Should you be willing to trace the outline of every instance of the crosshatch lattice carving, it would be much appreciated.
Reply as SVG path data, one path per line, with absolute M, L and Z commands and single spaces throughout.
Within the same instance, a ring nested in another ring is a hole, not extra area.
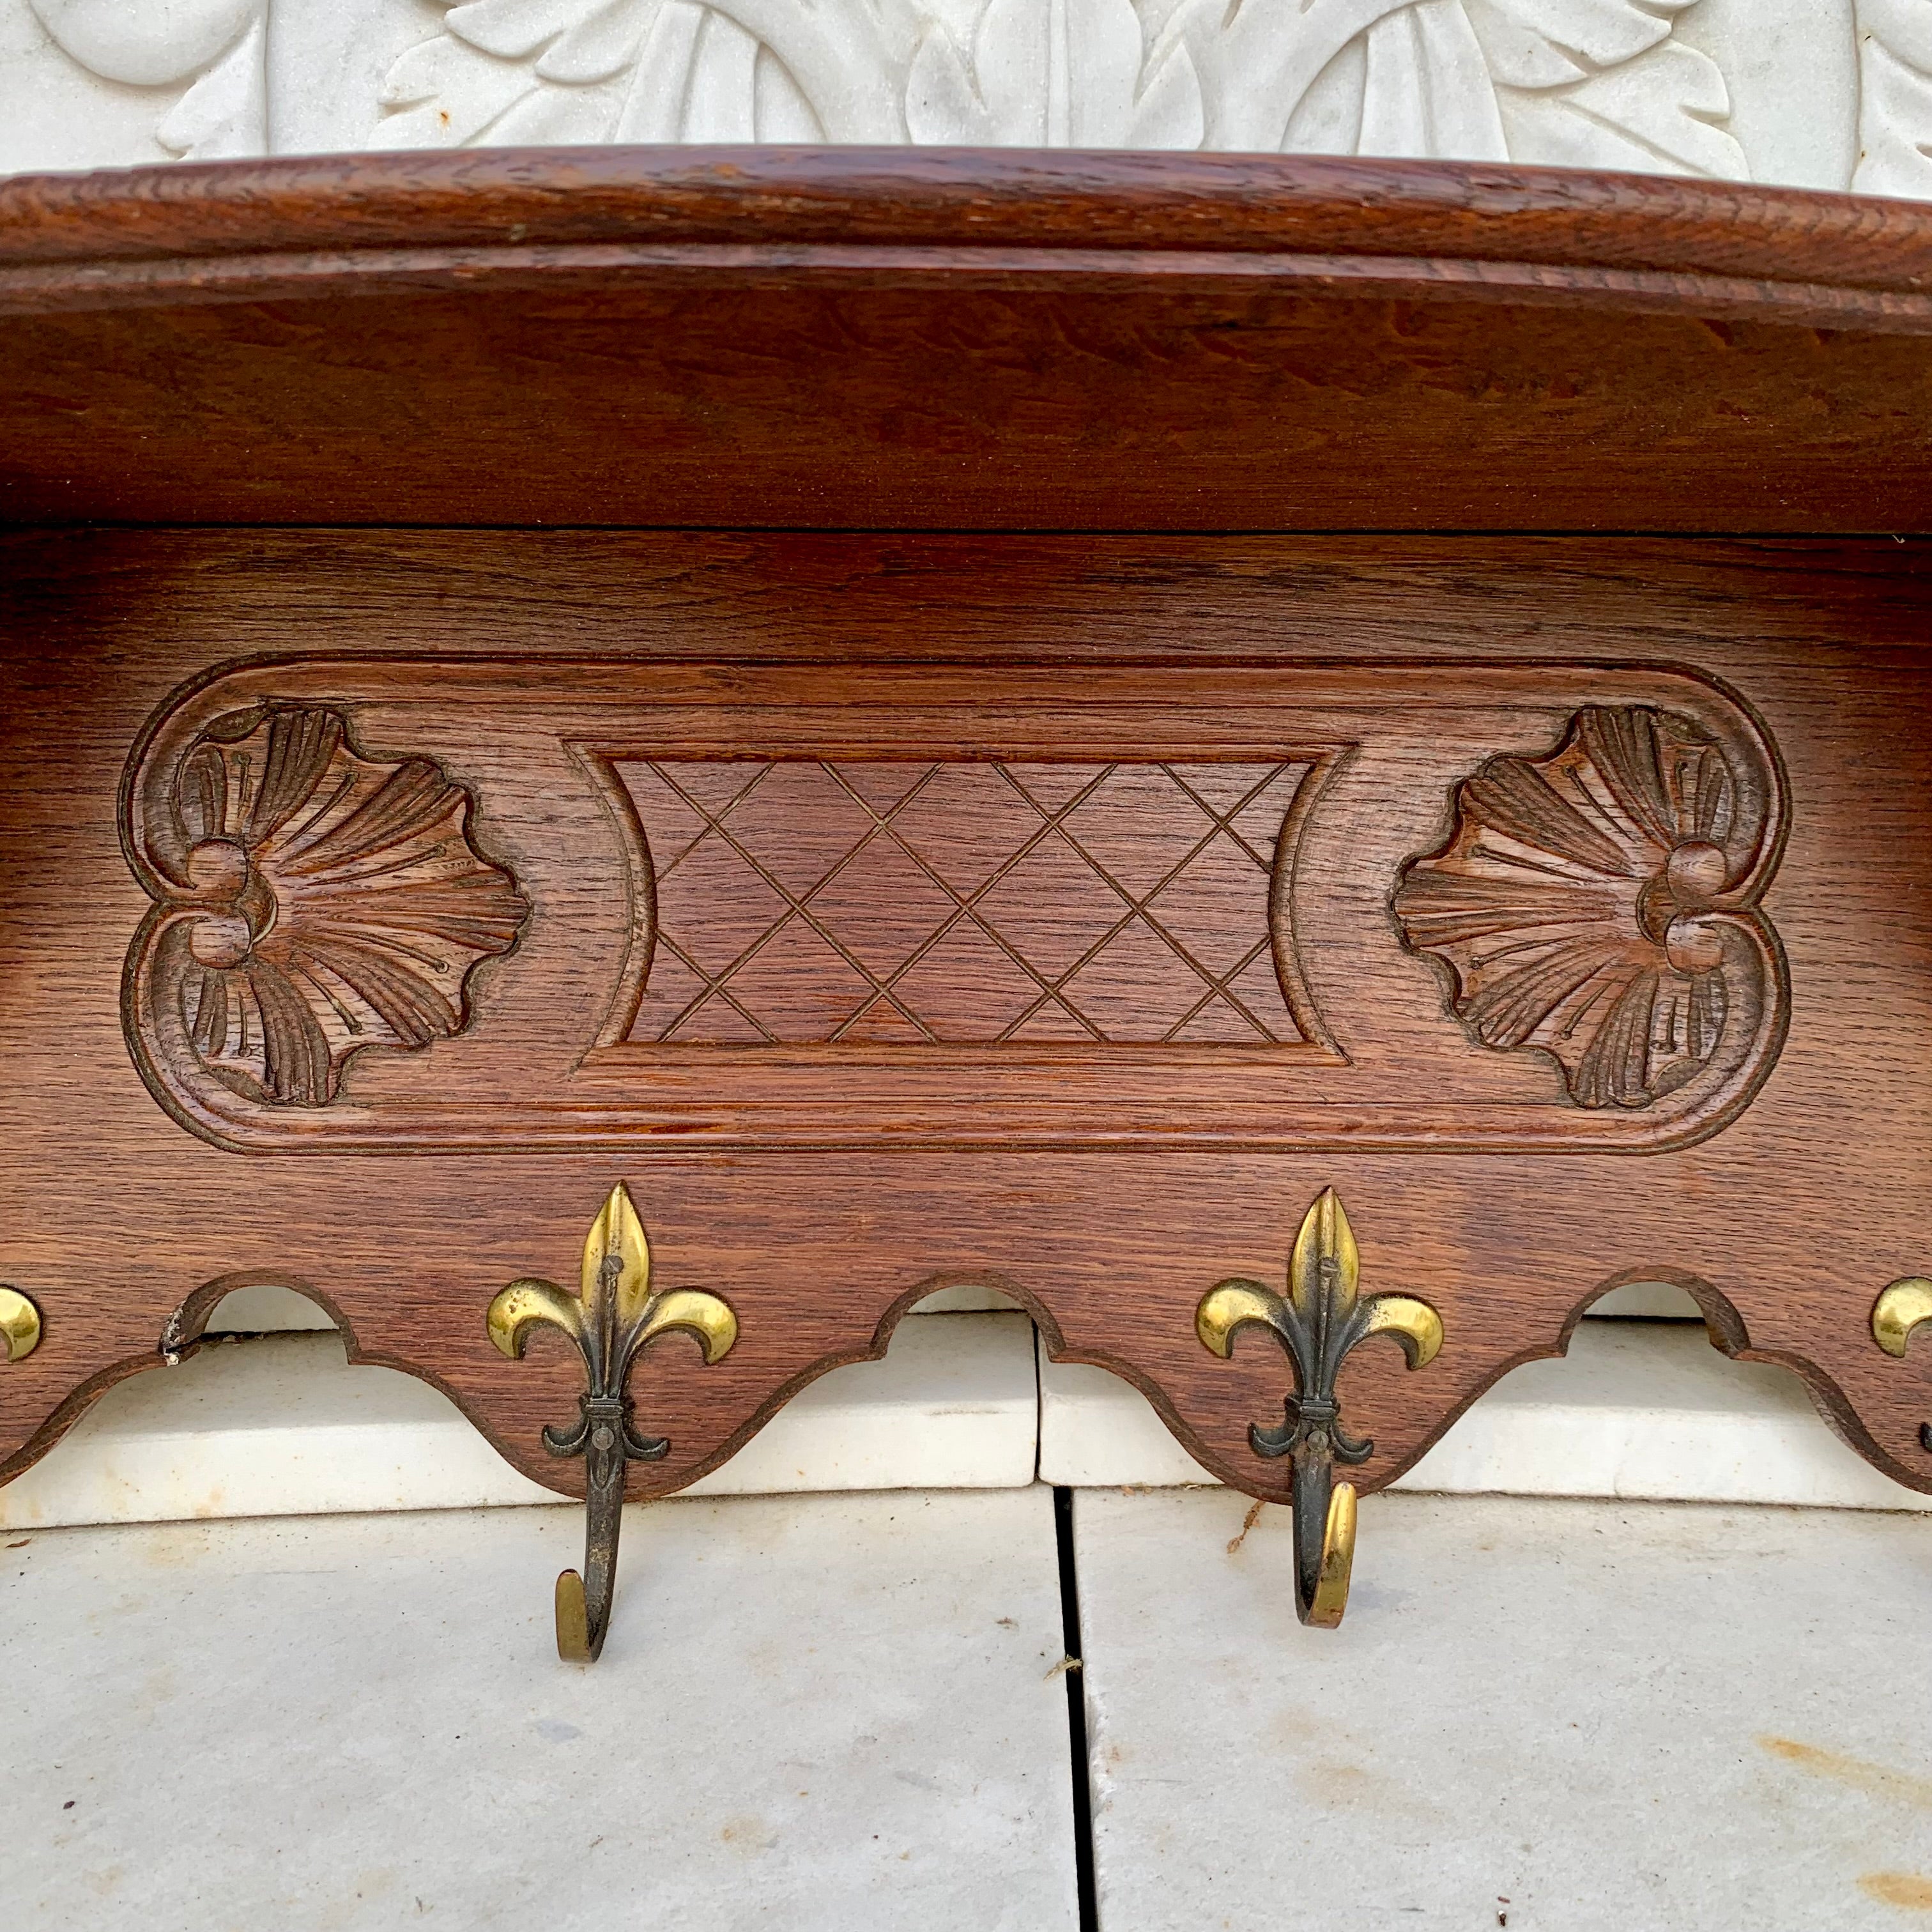
M 1274 908 L 1278 854 L 1315 766 L 1305 758 L 1259 764 L 662 760 L 619 764 L 649 847 L 656 900 L 650 964 L 630 1040 L 694 1043 L 1304 1043 L 1319 1034 L 1286 946 L 1276 943 Z

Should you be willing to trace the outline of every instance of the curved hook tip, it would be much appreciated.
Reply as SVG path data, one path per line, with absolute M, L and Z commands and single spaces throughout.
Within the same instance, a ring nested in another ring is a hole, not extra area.
M 1352 1484 L 1336 1484 L 1331 1494 L 1324 1528 L 1317 1585 L 1301 1621 L 1313 1628 L 1334 1628 L 1341 1624 L 1346 1606 L 1350 1586 L 1357 1522 L 1357 1492 Z
M 555 1592 L 555 1619 L 556 1647 L 560 1660 L 586 1664 L 595 1661 L 602 1648 L 601 1631 L 594 1642 L 589 1625 L 583 1576 L 575 1570 L 566 1570 L 557 1576 Z

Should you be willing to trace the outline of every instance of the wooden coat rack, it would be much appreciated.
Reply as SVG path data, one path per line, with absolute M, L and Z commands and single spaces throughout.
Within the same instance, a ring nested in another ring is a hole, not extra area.
M 250 163 L 0 184 L 0 639 L 8 689 L 0 753 L 1 1475 L 26 1467 L 112 1382 L 187 1353 L 230 1288 L 280 1282 L 321 1302 L 365 1360 L 432 1381 L 520 1471 L 602 1511 L 560 1636 L 592 1655 L 608 1613 L 618 1499 L 672 1491 L 717 1466 L 816 1375 L 882 1354 L 904 1310 L 949 1280 L 996 1284 L 1031 1310 L 1052 1354 L 1128 1377 L 1216 1476 L 1297 1510 L 1303 1613 L 1340 1617 L 1357 1496 L 1388 1484 L 1509 1368 L 1562 1350 L 1584 1307 L 1624 1281 L 1681 1283 L 1730 1354 L 1790 1366 L 1860 1453 L 1903 1484 L 1932 1490 L 1932 736 L 1924 585 L 1932 520 L 1932 208 L 1792 191 L 1504 167 L 1237 158 L 773 150 L 578 151 Z

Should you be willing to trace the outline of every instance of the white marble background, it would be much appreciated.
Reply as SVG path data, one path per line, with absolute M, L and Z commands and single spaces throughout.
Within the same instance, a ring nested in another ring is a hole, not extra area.
M 772 141 L 1188 148 L 1457 158 L 1623 169 L 1932 196 L 1932 0 L 0 0 L 0 172 L 342 150 L 514 144 Z

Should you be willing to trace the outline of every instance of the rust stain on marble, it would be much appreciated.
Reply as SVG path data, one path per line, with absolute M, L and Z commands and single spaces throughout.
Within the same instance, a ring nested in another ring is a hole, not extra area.
M 1863 1876 L 1858 1880 L 1859 1889 L 1878 1902 L 1906 1910 L 1932 1913 L 1932 1879 L 1919 1874 L 1880 1871 Z
M 1932 1810 L 1932 1779 L 1774 1735 L 1760 1735 L 1756 1742 L 1767 1752 L 1811 1773 L 1874 1796 Z

